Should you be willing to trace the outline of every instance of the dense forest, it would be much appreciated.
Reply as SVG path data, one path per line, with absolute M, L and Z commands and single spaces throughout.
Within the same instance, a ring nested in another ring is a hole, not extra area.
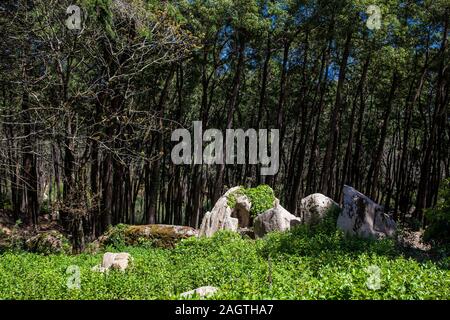
M 351 185 L 384 206 L 397 222 L 427 226 L 424 210 L 437 204 L 440 184 L 450 175 L 449 54 L 448 44 L 450 3 L 446 0 L 353 0 L 333 1 L 311 0 L 80 0 L 3 0 L 0 5 L 0 209 L 10 212 L 14 219 L 38 227 L 41 214 L 55 215 L 72 235 L 78 247 L 102 234 L 110 225 L 161 223 L 199 227 L 204 214 L 229 187 L 240 185 L 248 187 L 266 184 L 273 188 L 283 204 L 291 213 L 297 214 L 302 197 L 319 192 L 341 203 L 343 185 Z M 263 176 L 259 164 L 174 165 L 171 160 L 172 132 L 180 127 L 192 130 L 193 121 L 202 121 L 203 128 L 280 129 L 279 172 L 274 176 Z M 80 28 L 69 28 L 65 21 L 72 18 L 67 8 L 75 4 L 80 7 Z M 366 9 L 375 3 L 380 9 L 379 17 Z M 368 23 L 376 18 L 374 29 Z

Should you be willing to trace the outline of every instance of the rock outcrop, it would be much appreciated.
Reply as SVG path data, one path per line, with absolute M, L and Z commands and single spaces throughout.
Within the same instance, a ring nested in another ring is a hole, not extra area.
M 117 238 L 124 242 L 125 245 L 133 245 L 145 243 L 150 243 L 156 247 L 167 248 L 173 248 L 180 240 L 199 235 L 198 231 L 192 227 L 172 225 L 156 224 L 150 225 L 119 225 L 113 228 L 99 239 L 101 245 L 113 245 Z
M 301 200 L 301 217 L 302 223 L 311 225 L 320 222 L 326 215 L 328 211 L 334 207 L 338 208 L 338 204 L 330 198 L 324 195 L 319 193 L 309 195 Z
M 376 203 L 360 192 L 349 186 L 344 186 L 344 207 L 337 220 L 337 227 L 346 233 L 352 235 L 356 235 L 365 238 L 373 238 L 377 239 L 381 238 L 394 236 L 396 229 L 396 224 L 390 216 L 384 213 L 384 208 Z
M 69 241 L 65 238 L 63 234 L 55 230 L 50 231 L 42 232 L 26 240 L 25 244 L 28 251 L 43 254 L 51 254 L 68 253 L 71 251 Z
M 233 218 L 237 218 L 238 220 L 238 227 L 241 228 L 247 228 L 250 226 L 250 222 L 251 218 L 250 213 L 251 207 L 252 205 L 249 198 L 245 195 L 241 195 L 241 196 L 236 197 L 236 203 L 234 208 L 232 208 L 231 217 Z
M 226 230 L 237 231 L 239 224 L 238 218 L 232 217 L 232 208 L 229 207 L 228 202 L 228 195 L 238 190 L 241 187 L 235 187 L 228 190 L 216 203 L 211 211 L 205 214 L 200 227 L 199 236 L 203 236 L 210 237 L 216 232 L 222 230 Z
M 256 237 L 260 238 L 264 237 L 268 233 L 274 231 L 285 231 L 290 230 L 290 228 L 296 225 L 301 224 L 301 219 L 293 215 L 281 206 L 277 200 L 274 208 L 270 209 L 263 213 L 257 216 L 254 221 L 254 230 Z

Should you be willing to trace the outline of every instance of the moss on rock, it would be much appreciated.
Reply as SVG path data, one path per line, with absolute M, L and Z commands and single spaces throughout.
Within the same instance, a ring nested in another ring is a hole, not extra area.
M 50 230 L 52 231 L 43 232 L 36 235 L 32 237 L 26 241 L 26 246 L 27 250 L 31 252 L 38 253 L 46 255 L 50 254 L 71 253 L 71 247 L 69 242 L 65 236 L 59 232 L 55 230 Z
M 106 234 L 100 239 L 101 244 L 108 246 L 109 245 L 116 247 L 133 245 L 146 245 L 163 248 L 171 248 L 175 247 L 176 243 L 182 239 L 188 238 L 197 235 L 197 231 L 190 227 L 158 224 L 150 225 L 128 225 L 121 224 L 110 228 Z

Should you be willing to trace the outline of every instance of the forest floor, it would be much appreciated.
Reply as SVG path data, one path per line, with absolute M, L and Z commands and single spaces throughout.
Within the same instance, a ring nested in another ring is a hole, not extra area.
M 6 237 L 14 237 L 23 239 L 27 239 L 39 232 L 44 232 L 48 231 L 55 230 L 61 233 L 65 233 L 63 227 L 56 221 L 52 219 L 50 215 L 47 214 L 39 216 L 38 227 L 35 227 L 30 223 L 26 221 L 15 221 L 12 217 L 12 213 L 7 210 L 0 210 L 0 249 L 2 246 L 3 241 L 5 241 Z
M 42 255 L 20 251 L 3 252 L 0 256 L 0 299 L 179 299 L 182 292 L 209 285 L 220 289 L 213 299 L 450 299 L 450 258 L 432 259 L 418 239 L 419 233 L 408 233 L 403 245 L 393 240 L 371 241 L 345 237 L 334 228 L 334 223 L 325 222 L 314 228 L 301 227 L 285 233 L 273 233 L 261 240 L 243 239 L 240 235 L 223 231 L 210 238 L 192 238 L 184 240 L 173 249 L 161 249 L 146 245 L 135 247 L 118 246 L 105 248 L 100 252 L 92 254 L 68 255 Z M 101 273 L 93 271 L 93 267 L 101 263 L 103 251 L 128 252 L 134 258 L 131 267 L 124 272 L 116 271 Z M 68 286 L 78 274 L 72 270 L 79 270 L 80 288 L 74 289 Z

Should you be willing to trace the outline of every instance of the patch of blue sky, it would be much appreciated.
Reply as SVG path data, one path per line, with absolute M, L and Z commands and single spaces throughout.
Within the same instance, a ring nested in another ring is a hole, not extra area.
M 328 68 L 327 73 L 327 79 L 333 81 L 338 81 L 339 77 L 339 67 L 337 63 L 331 62 Z
M 222 61 L 224 61 L 228 60 L 229 56 L 232 54 L 233 50 L 232 46 L 230 41 L 226 41 L 219 55 L 219 59 Z

